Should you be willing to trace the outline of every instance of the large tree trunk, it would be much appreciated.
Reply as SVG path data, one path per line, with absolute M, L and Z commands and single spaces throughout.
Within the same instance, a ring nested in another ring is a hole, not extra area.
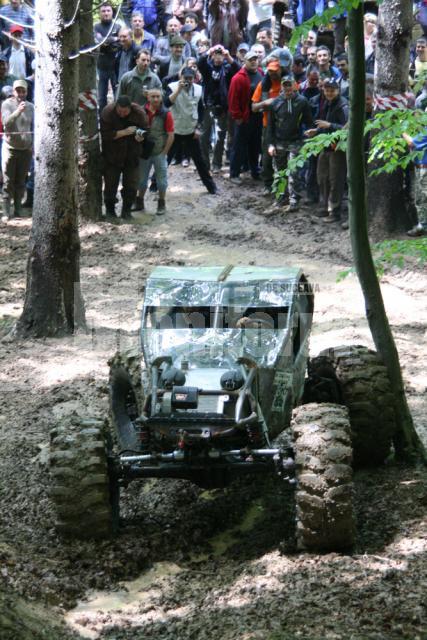
M 379 6 L 375 75 L 375 91 L 376 97 L 381 98 L 406 93 L 408 86 L 409 53 L 413 23 L 413 7 L 412 0 L 384 0 Z M 404 174 L 401 169 L 391 174 L 381 174 L 369 178 L 369 190 L 368 194 L 369 210 L 371 217 L 372 234 L 377 238 L 383 238 L 391 233 L 408 229 L 412 224 L 411 214 L 408 210 L 404 190 Z M 378 100 L 376 109 L 380 110 Z
M 79 266 L 80 246 L 77 223 L 77 199 L 76 195 L 77 173 L 77 120 L 78 62 L 68 59 L 69 54 L 78 48 L 78 25 L 65 26 L 68 19 L 73 16 L 76 4 L 74 0 L 37 0 L 35 13 L 36 59 L 35 102 L 36 109 L 35 124 L 35 170 L 36 178 L 32 228 L 27 269 L 27 286 L 23 313 L 15 328 L 20 336 L 51 336 L 73 331 L 75 326 L 84 322 L 84 311 L 80 291 Z
M 79 172 L 78 191 L 78 205 L 80 215 L 87 219 L 97 220 L 101 218 L 102 212 L 102 167 L 100 145 L 98 130 L 96 79 L 96 57 L 90 54 L 79 56 L 79 144 L 78 167 Z M 84 47 L 93 41 L 93 29 L 92 0 L 82 0 L 80 6 L 80 46 Z
M 424 456 L 423 448 L 415 430 L 406 399 L 398 355 L 384 306 L 380 287 L 371 253 L 368 234 L 364 155 L 365 77 L 363 28 L 363 4 L 356 9 L 351 9 L 349 16 L 350 107 L 349 130 L 347 152 L 349 195 L 349 217 L 352 249 L 356 269 L 364 296 L 368 322 L 376 348 L 386 367 L 394 396 L 397 422 L 397 432 L 394 438 L 395 453 L 398 459 L 413 460 Z

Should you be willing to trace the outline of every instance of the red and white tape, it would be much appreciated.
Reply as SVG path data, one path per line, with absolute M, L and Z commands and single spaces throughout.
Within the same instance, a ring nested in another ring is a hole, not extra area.
M 95 90 L 89 90 L 91 91 L 86 91 L 79 94 L 79 110 L 89 111 L 97 109 L 97 94 Z
M 386 96 L 381 96 L 377 94 L 374 94 L 374 109 L 377 111 L 382 111 L 396 109 L 403 109 L 408 108 L 409 104 L 413 99 L 413 95 L 409 91 L 404 93 L 397 94 L 393 94 Z

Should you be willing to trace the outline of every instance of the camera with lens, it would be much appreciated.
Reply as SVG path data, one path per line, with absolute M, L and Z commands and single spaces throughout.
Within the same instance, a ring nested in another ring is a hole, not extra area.
M 184 82 L 184 87 L 187 88 L 190 86 L 190 83 L 187 81 Z
M 143 137 L 146 131 L 142 129 L 136 129 L 135 134 L 138 137 Z
M 217 53 L 222 54 L 223 52 L 223 51 L 222 47 L 216 47 L 213 51 L 213 53 Z

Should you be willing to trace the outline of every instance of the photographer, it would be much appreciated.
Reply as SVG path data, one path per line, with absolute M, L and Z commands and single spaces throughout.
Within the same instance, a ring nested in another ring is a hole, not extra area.
M 217 137 L 213 153 L 213 173 L 221 170 L 225 140 L 227 133 L 228 109 L 228 92 L 230 80 L 239 69 L 238 63 L 234 61 L 229 52 L 220 45 L 215 45 L 199 58 L 198 67 L 202 75 L 204 91 L 205 110 L 202 124 L 201 141 L 202 156 L 206 164 L 210 169 L 210 144 L 213 126 L 216 125 Z
M 120 177 L 122 178 L 122 218 L 131 218 L 131 207 L 136 196 L 139 174 L 139 161 L 141 153 L 142 131 L 137 131 L 147 129 L 148 121 L 145 110 L 140 106 L 132 102 L 128 96 L 122 95 L 115 102 L 108 105 L 102 111 L 100 123 L 102 142 L 102 153 L 104 161 L 104 199 L 107 218 L 115 217 L 115 206 Z
M 200 137 L 199 125 L 201 121 L 203 108 L 202 101 L 202 89 L 200 85 L 194 83 L 195 75 L 194 70 L 185 66 L 181 71 L 179 81 L 170 83 L 167 90 L 167 96 L 165 100 L 165 106 L 170 107 L 175 124 L 175 139 L 170 154 L 171 158 L 174 154 L 187 153 L 192 158 L 201 179 L 210 194 L 217 194 L 217 187 L 202 156 L 199 137 Z

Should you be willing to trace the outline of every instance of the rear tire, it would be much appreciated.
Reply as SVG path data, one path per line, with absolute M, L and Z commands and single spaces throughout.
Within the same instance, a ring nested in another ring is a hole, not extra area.
M 50 496 L 54 504 L 56 514 L 55 527 L 61 535 L 83 539 L 91 538 L 100 539 L 111 537 L 117 531 L 119 515 L 119 488 L 112 469 L 108 464 L 106 450 L 105 426 L 102 420 L 94 419 L 83 419 L 77 416 L 70 416 L 62 420 L 50 433 L 50 469 L 51 481 Z
M 297 521 L 296 534 L 298 547 L 302 549 L 327 551 L 347 549 L 353 545 L 354 539 L 352 460 L 352 453 L 350 437 L 350 427 L 347 408 L 339 405 L 310 403 L 294 409 L 292 421 L 297 479 L 296 498 L 296 513 Z
M 342 393 L 342 402 L 349 410 L 355 468 L 371 466 L 377 466 L 383 463 L 390 453 L 392 438 L 396 430 L 394 407 L 394 401 L 386 368 L 382 363 L 377 353 L 363 346 L 341 346 L 322 351 L 317 358 L 313 358 L 310 363 L 310 370 L 314 373 L 325 369 L 325 361 L 329 361 L 333 368 Z M 327 401 L 335 401 L 331 396 Z

